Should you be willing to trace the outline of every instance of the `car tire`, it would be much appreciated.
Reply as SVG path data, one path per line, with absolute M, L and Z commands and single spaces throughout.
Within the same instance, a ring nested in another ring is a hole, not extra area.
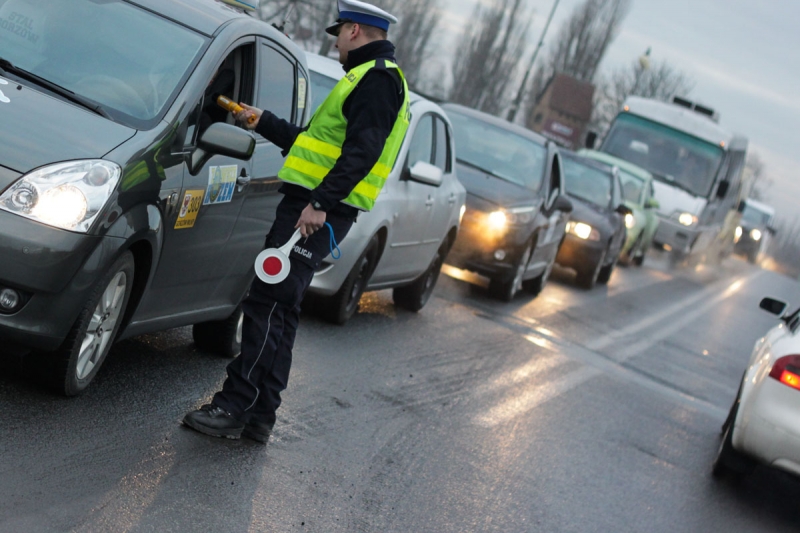
M 643 232 L 641 232 L 629 250 L 624 254 L 620 257 L 621 263 L 627 266 L 631 265 L 640 266 L 642 261 L 637 262 L 637 258 L 641 257 L 643 259 L 644 252 L 642 250 L 641 255 L 639 250 L 642 246 L 643 236 Z
M 514 276 L 510 279 L 505 279 L 491 278 L 488 290 L 491 296 L 499 300 L 506 302 L 511 302 L 522 287 L 524 275 L 532 255 L 533 244 L 529 243 L 524 251 L 515 267 Z
M 608 252 L 606 248 L 596 263 L 584 269 L 578 270 L 576 278 L 576 283 L 581 287 L 585 289 L 590 290 L 594 288 L 598 280 L 598 278 L 603 267 L 603 263 Z
M 345 323 L 354 315 L 358 308 L 359 301 L 364 292 L 377 264 L 380 254 L 380 240 L 378 235 L 374 235 L 353 267 L 337 293 L 329 297 L 320 297 L 316 303 L 318 315 L 325 320 L 335 324 L 341 325 Z
M 192 334 L 196 349 L 203 352 L 208 352 L 229 358 L 233 358 L 239 355 L 241 351 L 243 324 L 244 316 L 241 306 L 238 306 L 228 319 L 193 324 Z
M 537 277 L 523 282 L 522 287 L 527 293 L 534 297 L 538 296 L 541 293 L 550 277 L 554 266 L 554 261 L 551 261 L 546 268 L 544 272 Z
M 438 249 L 431 263 L 428 268 L 419 278 L 409 285 L 395 288 L 392 295 L 394 303 L 398 306 L 412 312 L 418 312 L 426 305 L 435 288 L 441 269 L 450 247 L 449 241 L 445 240 Z
M 616 265 L 618 259 L 616 257 L 611 263 L 601 268 L 598 274 L 597 279 L 597 283 L 605 285 L 609 282 L 614 269 Z
M 130 251 L 126 251 L 118 258 L 94 286 L 87 301 L 63 343 L 55 352 L 44 355 L 43 377 L 46 384 L 58 392 L 68 396 L 74 396 L 83 392 L 93 380 L 111 349 L 123 320 L 134 282 L 135 265 L 133 255 Z
M 727 477 L 735 480 L 739 479 L 748 474 L 753 470 L 755 463 L 752 459 L 737 451 L 733 448 L 732 441 L 732 435 L 734 428 L 734 424 L 739 405 L 739 399 L 737 398 L 732 407 L 728 419 L 731 422 L 725 424 L 717 454 L 712 465 L 712 475 L 715 477 Z

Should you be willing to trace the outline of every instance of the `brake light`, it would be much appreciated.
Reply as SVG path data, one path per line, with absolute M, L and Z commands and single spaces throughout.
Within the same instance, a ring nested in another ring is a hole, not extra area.
M 792 355 L 779 358 L 774 364 L 770 373 L 770 377 L 775 379 L 788 386 L 800 390 L 800 355 Z

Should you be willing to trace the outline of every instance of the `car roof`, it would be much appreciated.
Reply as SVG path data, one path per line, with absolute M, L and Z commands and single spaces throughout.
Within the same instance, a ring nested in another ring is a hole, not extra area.
M 241 8 L 234 7 L 219 0 L 126 0 L 129 2 L 156 13 L 208 36 L 212 36 L 219 28 L 232 19 L 243 18 L 258 20 L 251 16 L 248 12 Z
M 498 117 L 459 104 L 451 103 L 444 103 L 440 106 L 446 110 L 452 110 L 462 114 L 512 132 L 529 139 L 541 145 L 546 145 L 548 141 L 545 137 L 533 131 Z
M 573 151 L 562 148 L 560 150 L 562 157 L 575 161 L 586 166 L 591 167 L 606 173 L 613 174 L 613 165 L 603 161 L 599 161 L 591 158 L 586 157 Z
M 652 174 L 645 169 L 625 160 L 604 152 L 593 150 L 583 149 L 576 153 L 582 157 L 589 158 L 611 165 L 616 166 L 627 173 L 632 174 L 644 180 L 652 179 Z
M 337 60 L 317 54 L 309 52 L 305 52 L 308 66 L 310 70 L 319 74 L 338 80 L 344 76 L 345 72 L 342 66 Z M 424 99 L 418 94 L 409 90 L 409 97 L 410 103 Z

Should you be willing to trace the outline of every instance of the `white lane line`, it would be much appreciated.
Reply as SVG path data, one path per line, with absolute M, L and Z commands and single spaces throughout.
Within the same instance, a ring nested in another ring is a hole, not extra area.
M 729 281 L 720 281 L 692 296 L 677 302 L 655 313 L 647 315 L 638 321 L 602 336 L 586 344 L 586 348 L 594 351 L 601 350 L 622 338 L 635 334 L 653 325 L 663 322 L 670 316 L 684 311 L 696 303 L 715 296 L 719 297 L 721 288 L 726 285 Z M 749 282 L 764 273 L 760 270 L 750 275 L 740 278 L 728 286 L 722 294 L 728 294 L 732 287 L 740 287 L 745 282 Z
M 486 414 L 475 419 L 476 424 L 486 427 L 492 427 L 509 421 L 585 383 L 591 379 L 606 373 L 634 377 L 630 371 L 617 366 L 608 360 L 602 361 L 602 357 L 593 350 L 537 335 L 528 335 L 524 337 L 530 342 L 551 351 L 570 357 L 569 352 L 586 351 L 578 359 L 585 363 L 588 358 L 596 359 L 595 366 L 585 366 L 558 378 L 544 385 L 529 389 L 493 408 Z M 684 314 L 682 318 L 663 328 L 657 333 L 617 354 L 616 361 L 620 363 L 637 355 L 661 340 L 681 329 L 712 307 L 739 291 L 746 281 L 752 281 L 764 272 L 759 271 L 754 274 L 737 280 L 729 285 L 726 290 L 709 299 L 706 303 Z M 656 383 L 646 383 L 649 387 L 672 397 L 689 401 L 705 411 L 716 411 L 715 407 Z M 708 291 L 703 291 L 700 295 L 691 297 L 671 306 L 672 314 L 684 310 L 688 306 L 703 298 L 709 298 Z M 625 329 L 635 332 L 659 322 L 650 316 Z M 551 368 L 558 365 L 542 364 L 542 369 Z M 661 312 L 656 314 L 663 318 L 669 317 Z M 531 376 L 535 372 L 526 372 L 524 376 Z M 618 336 L 608 340 L 612 343 Z M 645 379 L 636 377 L 637 382 Z
M 532 410 L 538 406 L 571 390 L 590 379 L 602 373 L 594 367 L 581 367 L 575 371 L 571 372 L 544 385 L 526 390 L 519 395 L 511 398 L 493 408 L 487 413 L 475 419 L 477 424 L 486 427 L 492 427 L 509 421 Z

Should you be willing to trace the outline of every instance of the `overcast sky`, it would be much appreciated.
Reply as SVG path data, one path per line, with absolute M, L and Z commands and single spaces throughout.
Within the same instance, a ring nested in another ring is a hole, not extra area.
M 800 0 L 632 0 L 632 7 L 619 35 L 610 48 L 601 69 L 605 72 L 636 60 L 648 47 L 652 47 L 651 58 L 655 61 L 667 60 L 673 66 L 687 73 L 697 84 L 690 95 L 693 99 L 717 110 L 723 127 L 745 135 L 750 139 L 750 150 L 758 152 L 766 166 L 766 174 L 775 181 L 768 198 L 785 216 L 794 217 L 800 204 L 800 72 Z M 456 30 L 467 25 L 474 1 L 445 0 L 449 8 L 447 29 Z M 537 13 L 530 40 L 537 42 L 555 0 L 528 0 Z M 555 36 L 561 23 L 582 0 L 561 0 L 545 42 L 545 48 Z

